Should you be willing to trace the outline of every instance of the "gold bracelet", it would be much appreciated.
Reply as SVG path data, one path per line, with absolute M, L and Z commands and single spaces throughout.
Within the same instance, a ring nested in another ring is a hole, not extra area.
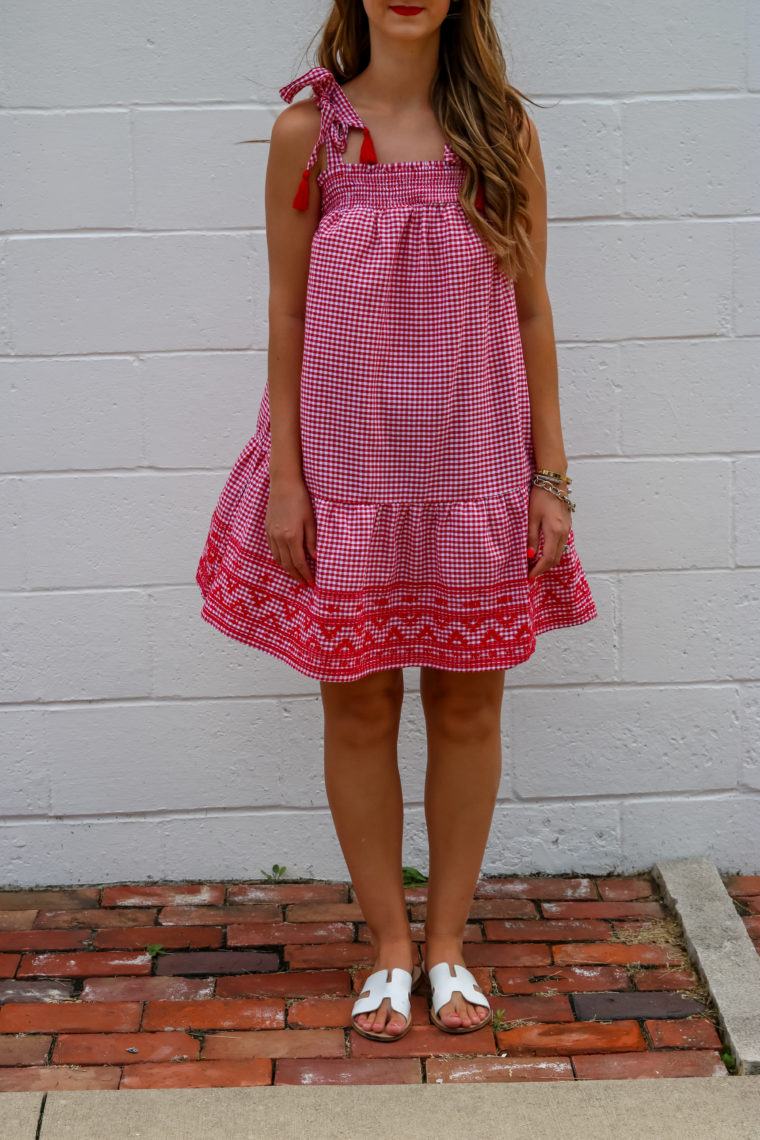
M 545 469 L 537 469 L 536 474 L 559 480 L 568 485 L 568 486 L 572 483 L 572 479 L 567 476 Z

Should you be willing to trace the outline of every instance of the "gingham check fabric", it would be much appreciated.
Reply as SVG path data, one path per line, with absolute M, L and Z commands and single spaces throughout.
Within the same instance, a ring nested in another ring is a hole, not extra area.
M 533 654 L 538 633 L 586 622 L 598 616 L 571 534 L 559 565 L 527 581 L 527 510 L 534 459 L 527 383 L 512 282 L 499 271 L 494 256 L 473 229 L 458 200 L 465 169 L 448 144 L 440 160 L 346 164 L 343 159 L 348 131 L 365 126 L 329 70 L 315 67 L 279 92 L 286 101 L 309 84 L 321 111 L 321 131 L 308 165 L 325 146 L 326 168 L 318 174 L 322 210 L 311 248 L 300 393 L 300 419 L 304 477 L 315 513 L 317 538 L 313 586 L 296 583 L 273 559 L 263 530 L 269 491 L 270 412 L 268 384 L 259 408 L 255 432 L 237 459 L 217 502 L 196 575 L 204 600 L 201 617 L 226 635 L 280 658 L 307 676 L 321 680 L 353 680 L 380 669 L 421 665 L 463 671 L 513 667 Z

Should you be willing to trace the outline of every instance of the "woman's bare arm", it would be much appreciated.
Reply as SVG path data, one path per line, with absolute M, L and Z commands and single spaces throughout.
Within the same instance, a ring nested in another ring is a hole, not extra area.
M 537 466 L 565 475 L 567 464 L 561 427 L 556 349 L 552 312 L 545 279 L 547 248 L 547 199 L 544 168 L 537 130 L 534 123 L 526 116 L 529 133 L 527 148 L 534 170 L 526 164 L 520 174 L 529 193 L 529 212 L 532 224 L 530 239 L 536 257 L 526 271 L 520 274 L 515 283 L 515 298 L 530 397 L 532 436 Z
M 515 280 L 515 298 L 530 400 L 532 436 L 536 466 L 564 475 L 568 469 L 561 427 L 556 348 L 552 312 L 545 279 L 547 244 L 547 199 L 544 169 L 537 130 L 531 119 L 526 115 L 527 151 L 533 168 L 525 164 L 521 174 L 529 194 L 529 210 L 532 226 L 530 238 L 535 257 L 526 270 Z M 527 538 L 528 546 L 538 550 L 539 533 L 543 534 L 543 548 L 540 558 L 530 559 L 529 580 L 560 563 L 571 525 L 571 509 L 548 490 L 531 485 Z
M 303 100 L 284 109 L 276 119 L 272 129 L 265 187 L 266 232 L 269 266 L 269 327 L 268 372 L 271 426 L 271 477 L 302 475 L 298 403 L 303 349 L 305 303 L 311 243 L 319 218 L 319 191 L 315 181 L 315 166 L 310 172 L 309 208 L 305 211 L 294 209 L 292 203 L 304 169 L 319 132 L 320 114 L 314 100 Z
M 276 562 L 300 584 L 313 584 L 313 576 L 304 552 L 316 553 L 316 525 L 310 497 L 303 478 L 300 424 L 300 379 L 303 359 L 305 304 L 312 237 L 318 224 L 320 195 L 316 182 L 317 164 L 310 169 L 309 205 L 306 211 L 294 209 L 292 203 L 309 156 L 318 137 L 321 113 L 313 99 L 303 100 L 284 109 L 273 124 L 265 185 L 266 230 L 269 265 L 269 321 L 268 378 L 271 436 L 269 464 L 270 489 L 265 525 L 268 544 Z

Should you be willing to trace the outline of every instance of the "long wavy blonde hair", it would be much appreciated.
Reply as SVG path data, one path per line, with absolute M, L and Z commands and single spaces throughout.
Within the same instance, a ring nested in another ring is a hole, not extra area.
M 431 102 L 443 135 L 466 169 L 466 177 L 460 193 L 461 204 L 473 226 L 497 256 L 504 274 L 516 278 L 535 256 L 529 238 L 531 227 L 527 191 L 519 175 L 523 162 L 533 168 L 521 135 L 527 118 L 522 99 L 537 105 L 509 82 L 500 41 L 491 16 L 491 0 L 460 0 L 452 4 L 440 30 L 439 60 L 432 83 Z M 362 0 L 333 0 L 332 9 L 316 36 L 322 34 L 317 53 L 318 64 L 330 70 L 341 85 L 365 70 L 370 58 L 370 31 Z M 476 205 L 479 184 L 482 188 L 484 210 L 481 214 Z

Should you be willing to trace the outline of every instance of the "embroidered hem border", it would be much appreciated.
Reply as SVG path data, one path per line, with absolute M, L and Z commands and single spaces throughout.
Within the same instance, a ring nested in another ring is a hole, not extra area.
M 409 586 L 378 587 L 341 597 L 340 616 L 329 615 L 338 607 L 327 590 L 317 594 L 293 581 L 293 591 L 286 596 L 271 587 L 264 569 L 260 585 L 254 586 L 238 577 L 222 560 L 230 540 L 213 522 L 195 576 L 204 599 L 200 617 L 225 635 L 278 658 L 313 680 L 350 681 L 382 669 L 426 666 L 455 671 L 480 671 L 513 667 L 533 655 L 537 635 L 552 629 L 583 624 L 597 616 L 584 578 L 573 616 L 567 612 L 567 595 L 553 608 L 551 596 L 536 597 L 536 589 L 529 590 L 527 611 L 518 612 L 499 587 L 485 588 L 462 599 L 462 609 L 471 612 L 455 612 L 450 594 L 442 590 L 440 605 L 413 595 L 402 601 Z M 427 583 L 423 592 L 428 595 L 438 592 Z M 308 604 L 298 598 L 308 592 Z

